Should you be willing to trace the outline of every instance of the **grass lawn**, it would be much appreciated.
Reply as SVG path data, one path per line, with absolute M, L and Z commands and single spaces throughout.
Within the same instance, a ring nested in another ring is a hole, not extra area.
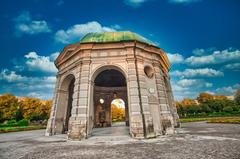
M 180 122 L 184 123 L 185 122 L 190 122 L 205 121 L 209 123 L 227 123 L 236 124 L 240 124 L 240 116 L 234 116 L 230 117 L 200 117 L 192 118 L 194 117 L 190 118 L 180 118 Z
M 9 127 L 0 127 L 0 133 L 14 132 L 21 131 L 33 130 L 44 129 L 47 127 L 43 125 L 31 125 L 29 126 L 23 126 Z

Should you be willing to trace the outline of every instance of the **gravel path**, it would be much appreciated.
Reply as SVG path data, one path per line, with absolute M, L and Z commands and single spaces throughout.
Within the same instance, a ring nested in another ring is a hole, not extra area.
M 106 135 L 98 136 L 96 135 L 86 140 L 80 141 L 66 141 L 66 135 L 60 135 L 48 137 L 44 137 L 44 130 L 40 130 L 20 132 L 0 134 L 0 158 L 3 159 L 8 158 L 12 159 L 23 158 L 29 159 L 33 158 L 40 159 L 59 159 L 93 158 L 113 158 L 124 159 L 128 158 L 135 159 L 147 158 L 152 159 L 152 158 L 171 159 L 240 159 L 240 125 L 235 124 L 208 124 L 204 122 L 196 122 L 192 123 L 184 123 L 181 128 L 177 129 L 178 133 L 170 136 L 164 136 L 147 140 L 136 140 L 124 135 L 118 135 L 120 134 L 110 136 Z

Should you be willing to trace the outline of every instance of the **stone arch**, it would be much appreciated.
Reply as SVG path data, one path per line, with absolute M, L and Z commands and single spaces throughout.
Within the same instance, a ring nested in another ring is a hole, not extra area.
M 127 74 L 126 72 L 121 66 L 117 65 L 109 64 L 111 65 L 102 65 L 98 67 L 93 70 L 91 75 L 90 76 L 90 82 L 91 80 L 90 89 L 90 97 L 89 114 L 89 118 L 91 119 L 87 121 L 89 122 L 88 125 L 89 127 L 88 134 L 91 134 L 92 128 L 94 128 L 95 116 L 94 118 L 95 112 L 94 114 L 95 105 L 94 105 L 96 101 L 95 100 L 94 94 L 95 90 L 95 84 L 94 82 L 98 75 L 104 71 L 109 70 L 115 70 L 121 73 L 125 79 L 126 85 L 125 92 L 126 90 L 126 97 L 122 97 L 122 99 L 124 99 L 125 104 L 128 105 L 128 100 L 126 100 L 130 98 L 128 98 L 127 79 Z M 110 96 L 112 97 L 109 97 L 110 103 L 110 105 L 114 97 Z M 111 124 L 107 126 L 111 126 Z
M 69 74 L 65 76 L 64 77 L 60 82 L 60 86 L 58 92 L 58 98 L 56 111 L 55 124 L 55 134 L 59 134 L 66 133 L 68 130 L 69 119 L 71 115 L 72 104 L 73 98 L 74 89 L 75 81 L 75 77 L 73 74 Z
M 103 64 L 105 65 L 101 65 L 97 67 L 93 70 L 91 75 L 90 78 L 90 79 L 93 83 L 98 74 L 105 70 L 114 69 L 122 73 L 127 80 L 127 73 L 125 69 L 121 66 L 116 64 L 111 64 L 107 65 L 109 64 Z

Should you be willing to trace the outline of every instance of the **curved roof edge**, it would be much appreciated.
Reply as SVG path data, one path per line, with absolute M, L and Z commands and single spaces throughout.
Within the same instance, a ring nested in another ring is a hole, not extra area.
M 111 32 L 93 33 L 89 33 L 83 37 L 80 41 L 80 43 L 103 43 L 114 42 L 131 41 L 138 41 L 144 43 L 146 43 L 153 46 L 158 47 L 156 44 L 142 36 L 136 33 L 135 33 L 128 31 L 121 31 L 117 32 Z

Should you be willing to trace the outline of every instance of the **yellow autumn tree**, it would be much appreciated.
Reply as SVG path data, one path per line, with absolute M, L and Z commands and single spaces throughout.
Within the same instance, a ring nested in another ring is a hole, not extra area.
M 7 120 L 16 120 L 18 121 L 24 118 L 24 119 L 31 120 L 43 120 L 48 119 L 51 111 L 52 101 L 53 100 L 42 100 L 37 98 L 23 97 L 17 97 L 9 93 L 7 94 L 0 95 L 0 123 L 1 123 Z
M 112 112 L 112 120 L 113 122 L 124 121 L 125 119 L 125 109 L 123 108 L 121 108 L 115 105 L 116 104 L 111 104 Z
M 18 100 L 14 95 L 10 94 L 4 94 L 0 96 L 0 121 L 14 119 L 16 118 L 16 115 L 19 104 Z
M 21 102 L 23 102 L 24 118 L 31 120 L 40 120 L 47 119 L 49 116 L 51 109 L 52 102 L 51 100 L 45 101 L 43 101 L 37 98 L 26 98 Z

